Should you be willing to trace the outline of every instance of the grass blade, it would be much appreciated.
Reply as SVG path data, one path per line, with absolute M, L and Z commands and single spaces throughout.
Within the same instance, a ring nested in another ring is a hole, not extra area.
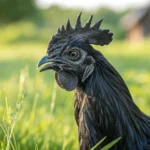
M 105 137 L 101 139 L 95 146 L 90 149 L 91 150 L 93 150 L 101 144 L 106 138 L 107 137 Z
M 118 142 L 121 138 L 120 136 L 119 138 L 118 138 L 115 140 L 111 142 L 102 148 L 101 150 L 108 150 Z

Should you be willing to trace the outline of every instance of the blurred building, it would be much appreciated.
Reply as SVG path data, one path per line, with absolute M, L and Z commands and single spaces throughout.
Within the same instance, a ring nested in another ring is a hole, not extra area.
M 126 30 L 127 34 L 127 39 L 130 41 L 140 41 L 149 36 L 150 36 L 150 6 L 148 7 L 147 5 L 147 7 L 134 10 L 130 12 L 125 16 L 123 18 L 121 22 L 123 28 Z

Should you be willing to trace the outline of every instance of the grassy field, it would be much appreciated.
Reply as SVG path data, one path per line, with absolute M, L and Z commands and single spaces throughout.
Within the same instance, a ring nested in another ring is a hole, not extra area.
M 73 150 L 78 150 L 78 142 L 77 127 L 74 118 L 74 109 L 73 107 L 74 103 L 73 92 L 66 92 L 58 87 L 54 80 L 54 73 L 50 71 L 39 73 L 37 70 L 36 65 L 38 61 L 46 52 L 47 44 L 31 43 L 23 43 L 21 44 L 14 44 L 10 45 L 4 44 L 0 45 L 0 150 L 8 149 L 19 150 Z M 125 80 L 131 92 L 135 102 L 146 114 L 150 115 L 150 91 L 149 93 L 150 85 L 150 44 L 148 41 L 141 44 L 137 44 L 132 45 L 124 42 L 114 42 L 108 46 L 103 47 L 97 46 L 95 48 L 100 50 L 105 56 L 115 67 Z

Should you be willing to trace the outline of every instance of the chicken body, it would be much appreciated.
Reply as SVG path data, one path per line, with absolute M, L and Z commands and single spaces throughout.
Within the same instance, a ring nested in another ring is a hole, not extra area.
M 121 137 L 121 139 L 116 145 L 111 148 L 113 150 L 150 150 L 150 118 L 142 112 L 140 110 L 135 104 L 129 91 L 125 83 L 119 74 L 115 69 L 100 52 L 94 49 L 90 44 L 102 45 L 108 45 L 112 40 L 112 36 L 113 34 L 108 31 L 110 30 L 102 30 L 100 27 L 102 20 L 101 20 L 96 23 L 91 27 L 92 15 L 83 28 L 80 21 L 81 13 L 80 13 L 77 19 L 76 24 L 74 30 L 72 27 L 69 20 L 68 21 L 66 27 L 62 26 L 58 31 L 52 38 L 48 45 L 47 56 L 45 56 L 39 61 L 38 66 L 40 66 L 45 63 L 50 63 L 43 67 L 40 71 L 44 71 L 50 69 L 55 70 L 55 78 L 59 86 L 64 89 L 68 91 L 75 90 L 75 102 L 74 106 L 75 110 L 75 116 L 76 122 L 78 126 L 79 136 L 80 150 L 89 150 L 98 142 L 105 136 L 108 138 L 96 149 L 99 149 L 105 145 L 119 137 Z

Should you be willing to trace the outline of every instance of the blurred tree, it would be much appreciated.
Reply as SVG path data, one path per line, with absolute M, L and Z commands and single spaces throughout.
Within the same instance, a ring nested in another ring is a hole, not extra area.
M 49 40 L 50 36 L 56 33 L 56 29 L 62 25 L 66 25 L 67 19 L 70 18 L 71 23 L 73 28 L 74 27 L 76 16 L 81 12 L 83 13 L 82 18 L 82 25 L 84 25 L 90 15 L 92 14 L 94 15 L 93 19 L 93 23 L 101 19 L 105 19 L 104 20 L 102 24 L 102 29 L 110 29 L 110 31 L 114 33 L 113 39 L 116 40 L 123 40 L 125 36 L 125 31 L 121 28 L 120 24 L 120 20 L 122 16 L 128 12 L 128 10 L 122 11 L 123 12 L 113 10 L 109 8 L 100 8 L 94 11 L 85 11 L 81 9 L 64 8 L 64 7 L 53 5 L 46 9 L 42 9 L 38 8 L 35 4 L 35 0 L 0 0 L 0 43 L 11 43 L 15 42 L 34 41 L 42 42 L 42 41 L 46 42 Z M 15 20 L 15 23 L 13 23 L 9 24 L 10 22 L 14 22 Z M 21 19 L 23 19 L 24 20 L 18 21 Z M 20 30 L 18 32 L 18 29 L 22 29 Z M 6 26 L 6 23 L 9 25 Z
M 35 1 L 33 0 L 0 0 L 0 23 L 4 23 L 16 21 L 22 19 L 22 18 L 30 16 L 36 12 L 37 8 L 35 4 Z

